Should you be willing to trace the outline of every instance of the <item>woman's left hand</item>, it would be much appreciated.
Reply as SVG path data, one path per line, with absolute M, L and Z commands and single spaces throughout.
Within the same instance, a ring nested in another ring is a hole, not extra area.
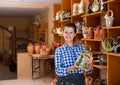
M 88 57 L 87 55 L 85 58 L 85 62 L 89 64 L 88 70 L 91 70 L 93 67 L 93 57 L 91 56 Z

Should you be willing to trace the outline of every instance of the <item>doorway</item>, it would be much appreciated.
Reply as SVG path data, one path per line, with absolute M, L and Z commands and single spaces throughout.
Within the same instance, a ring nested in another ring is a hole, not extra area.
M 8 27 L 8 28 L 1 25 L 0 26 L 0 35 L 1 33 L 0 38 L 0 80 L 1 80 L 16 79 L 17 77 L 16 67 L 16 63 L 14 62 L 16 62 L 15 58 L 16 60 L 15 44 L 15 29 L 12 27 Z

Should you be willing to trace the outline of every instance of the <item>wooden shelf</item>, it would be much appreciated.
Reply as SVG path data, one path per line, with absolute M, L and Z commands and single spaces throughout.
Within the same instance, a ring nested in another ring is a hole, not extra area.
M 68 19 L 63 20 L 58 22 L 61 23 L 70 22 L 72 20 Z
M 91 39 L 83 38 L 80 40 L 86 41 L 84 40 L 89 41 L 93 41 L 100 42 L 102 40 Z
M 107 66 L 101 65 L 93 65 L 93 67 L 100 69 L 107 69 Z
M 104 29 L 119 29 L 120 27 L 120 26 L 115 26 L 111 27 L 101 27 Z
M 93 67 L 100 69 L 107 69 L 107 66 L 101 65 L 93 65 Z
M 81 17 L 90 17 L 88 16 L 92 17 L 90 16 L 97 17 L 98 17 L 106 13 L 105 11 L 98 11 L 100 12 L 96 12 L 89 14 L 82 15 Z
M 77 32 L 76 34 L 83 34 L 81 32 Z
M 84 14 L 74 14 L 76 15 L 72 15 L 69 17 L 74 17 L 81 16 Z
M 106 1 L 102 3 L 105 4 L 111 3 L 116 1 L 114 0 L 109 0 L 111 1 Z
M 119 54 L 113 53 L 106 53 L 109 55 L 120 57 L 120 52 Z

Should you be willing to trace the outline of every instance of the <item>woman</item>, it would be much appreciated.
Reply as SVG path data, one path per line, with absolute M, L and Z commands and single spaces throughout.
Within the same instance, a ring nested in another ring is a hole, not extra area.
M 74 64 L 80 52 L 80 50 L 84 51 L 84 46 L 80 45 L 75 43 L 74 41 L 76 34 L 76 27 L 74 23 L 67 23 L 67 25 L 66 23 L 63 31 L 63 34 L 65 42 L 62 46 L 57 48 L 55 52 L 55 67 L 56 73 L 58 76 L 57 85 L 85 85 L 84 72 L 89 73 L 93 72 L 92 71 L 92 62 L 93 58 L 92 57 L 90 58 L 86 57 L 85 60 L 85 62 L 89 64 L 88 70 L 86 71 L 79 67 L 75 65 Z

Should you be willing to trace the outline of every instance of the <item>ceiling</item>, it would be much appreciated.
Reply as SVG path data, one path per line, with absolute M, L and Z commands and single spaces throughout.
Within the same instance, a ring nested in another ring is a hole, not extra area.
M 0 5 L 0 17 L 31 17 L 36 15 L 37 14 L 45 11 L 48 10 L 48 7 L 42 7 L 44 6 L 39 7 L 35 7 L 21 6 L 6 5 Z M 9 2 L 7 3 L 12 2 L 27 3 L 25 2 L 30 3 L 36 3 L 45 4 L 49 4 L 60 3 L 60 0 L 0 0 L 0 4 L 2 2 Z

